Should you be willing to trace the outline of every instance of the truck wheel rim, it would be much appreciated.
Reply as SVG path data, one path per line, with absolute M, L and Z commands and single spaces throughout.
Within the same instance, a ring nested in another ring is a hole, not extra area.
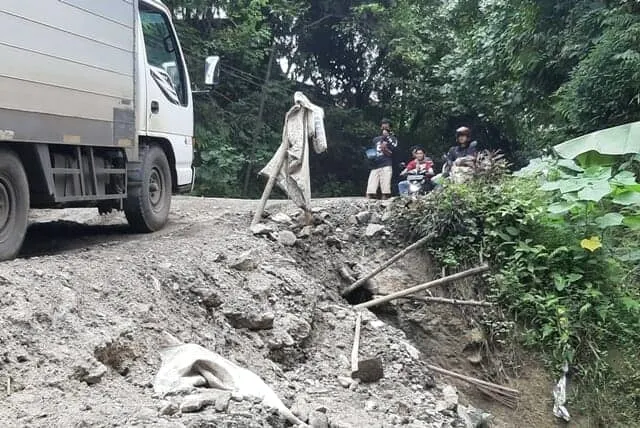
M 164 195 L 164 187 L 163 176 L 157 168 L 153 168 L 150 175 L 149 186 L 149 199 L 154 212 L 158 212 L 163 208 L 164 202 L 163 193 Z
M 0 240 L 4 240 L 6 236 L 10 231 L 11 228 L 10 221 L 14 198 L 12 187 L 8 185 L 4 178 L 0 178 Z

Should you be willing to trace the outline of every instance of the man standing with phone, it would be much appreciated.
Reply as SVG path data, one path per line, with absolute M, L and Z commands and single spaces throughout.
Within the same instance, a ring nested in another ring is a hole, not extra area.
M 384 118 L 381 122 L 381 135 L 374 138 L 372 142 L 376 152 L 376 156 L 373 160 L 373 166 L 370 172 L 367 186 L 366 195 L 367 199 L 376 199 L 378 188 L 380 188 L 383 200 L 388 199 L 391 195 L 392 168 L 393 160 L 393 152 L 398 145 L 398 141 L 391 131 L 391 121 Z

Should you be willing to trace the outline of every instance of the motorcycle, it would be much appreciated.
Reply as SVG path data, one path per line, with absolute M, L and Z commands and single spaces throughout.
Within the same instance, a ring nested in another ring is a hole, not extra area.
M 411 171 L 408 171 L 405 177 L 408 184 L 408 196 L 414 199 L 421 195 L 425 195 L 433 189 L 432 179 L 435 175 L 432 170 L 415 170 Z M 400 166 L 403 170 L 407 164 L 401 162 Z

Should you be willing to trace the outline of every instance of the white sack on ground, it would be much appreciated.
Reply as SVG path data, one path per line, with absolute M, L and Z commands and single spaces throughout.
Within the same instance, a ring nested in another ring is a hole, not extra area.
M 236 392 L 246 398 L 261 398 L 263 406 L 277 409 L 280 414 L 294 424 L 304 425 L 302 421 L 295 417 L 274 392 L 261 378 L 252 372 L 233 363 L 218 354 L 196 344 L 184 344 L 171 336 L 167 335 L 169 344 L 162 348 L 160 352 L 162 362 L 159 370 L 153 381 L 154 392 L 162 396 L 172 393 L 180 393 L 195 387 L 208 387 Z
M 297 206 L 306 210 L 310 209 L 311 192 L 310 187 L 309 153 L 308 142 L 311 141 L 315 152 L 320 153 L 326 151 L 327 147 L 324 124 L 324 112 L 322 108 L 311 103 L 305 95 L 297 91 L 294 95 L 295 105 L 289 110 L 285 116 L 281 145 L 276 153 L 266 166 L 261 170 L 259 174 L 270 177 L 277 173 L 277 184 Z M 278 174 L 277 169 L 279 160 L 284 150 L 286 153 L 284 163 Z

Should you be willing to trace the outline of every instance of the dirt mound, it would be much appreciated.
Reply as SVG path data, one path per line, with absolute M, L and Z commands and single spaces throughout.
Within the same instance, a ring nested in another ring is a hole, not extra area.
M 0 425 L 42 427 L 58 426 L 263 427 L 288 425 L 281 417 L 252 400 L 232 395 L 198 408 L 181 407 L 189 397 L 180 396 L 156 397 L 151 386 L 160 364 L 159 351 L 164 331 L 188 343 L 197 343 L 258 374 L 299 417 L 317 427 L 368 427 L 401 425 L 418 427 L 466 426 L 456 412 L 456 396 L 444 384 L 436 383 L 404 333 L 369 312 L 363 322 L 361 356 L 379 356 L 384 363 L 384 377 L 375 383 L 358 383 L 349 377 L 355 312 L 339 294 L 339 278 L 334 268 L 346 256 L 386 252 L 393 238 L 382 228 L 370 228 L 371 221 L 359 223 L 355 215 L 364 210 L 363 202 L 344 200 L 318 203 L 317 224 L 307 230 L 284 218 L 267 221 L 274 234 L 255 235 L 247 229 L 253 203 L 194 198 L 175 198 L 168 228 L 154 235 L 131 235 L 117 230 L 124 220 L 121 216 L 99 217 L 91 211 L 64 211 L 64 222 L 31 227 L 24 258 L 0 264 L 0 401 Z M 295 217 L 295 211 L 283 203 L 270 206 L 269 211 Z M 280 231 L 289 231 L 298 236 L 288 242 Z M 39 213 L 39 221 L 47 221 L 46 213 Z M 381 223 L 385 208 L 378 208 Z

